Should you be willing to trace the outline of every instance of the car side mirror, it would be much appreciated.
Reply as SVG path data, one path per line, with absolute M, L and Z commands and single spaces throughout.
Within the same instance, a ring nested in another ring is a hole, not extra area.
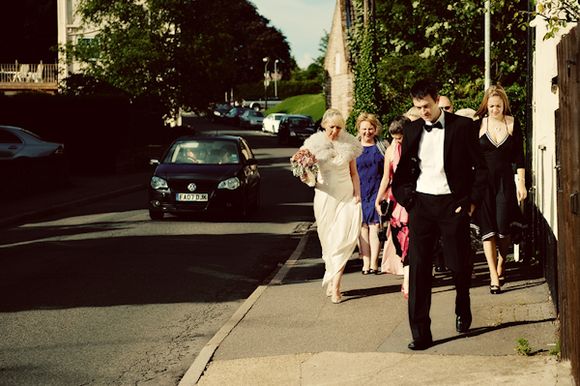
M 249 167 L 253 172 L 257 171 L 258 167 L 258 163 L 256 159 L 255 158 L 251 158 L 247 160 L 247 164 Z
M 160 163 L 160 161 L 156 159 L 150 159 L 149 161 L 149 165 L 152 166 L 158 166 Z

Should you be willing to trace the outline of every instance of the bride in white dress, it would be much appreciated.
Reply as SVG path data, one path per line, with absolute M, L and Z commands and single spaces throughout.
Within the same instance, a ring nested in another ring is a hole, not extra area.
M 360 200 L 360 184 L 356 166 L 356 159 L 362 152 L 362 146 L 356 138 L 344 130 L 345 122 L 340 112 L 335 109 L 330 109 L 325 112 L 321 124 L 325 131 L 314 134 L 305 141 L 303 147 L 309 150 L 317 159 L 319 170 L 315 184 L 314 213 L 325 266 L 325 272 L 322 285 L 327 285 L 327 293 L 333 303 L 340 303 L 341 299 L 340 285 L 343 272 L 348 260 L 351 256 L 357 243 L 361 227 L 362 215 Z

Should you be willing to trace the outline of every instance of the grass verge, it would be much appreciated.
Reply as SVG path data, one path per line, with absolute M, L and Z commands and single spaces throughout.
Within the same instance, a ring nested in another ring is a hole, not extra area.
M 313 118 L 314 122 L 321 119 L 325 110 L 325 99 L 323 94 L 306 94 L 290 97 L 279 104 L 269 109 L 265 113 L 265 115 L 272 113 L 277 113 L 298 114 L 307 115 Z

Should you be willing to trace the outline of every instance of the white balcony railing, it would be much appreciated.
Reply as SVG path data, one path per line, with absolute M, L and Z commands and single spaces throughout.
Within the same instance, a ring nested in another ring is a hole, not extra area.
M 49 87 L 53 85 L 56 87 L 58 70 L 56 64 L 43 64 L 42 62 L 35 64 L 21 64 L 17 63 L 7 64 L 0 64 L 0 83 L 3 87 L 12 88 L 36 88 L 35 85 L 38 86 L 44 85 Z

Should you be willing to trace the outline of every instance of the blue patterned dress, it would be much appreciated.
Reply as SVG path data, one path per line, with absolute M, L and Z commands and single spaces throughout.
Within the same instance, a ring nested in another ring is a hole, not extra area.
M 375 201 L 383 174 L 384 166 L 384 157 L 376 145 L 363 146 L 363 153 L 357 158 L 356 163 L 361 185 L 362 224 L 379 224 L 379 216 L 375 209 Z

